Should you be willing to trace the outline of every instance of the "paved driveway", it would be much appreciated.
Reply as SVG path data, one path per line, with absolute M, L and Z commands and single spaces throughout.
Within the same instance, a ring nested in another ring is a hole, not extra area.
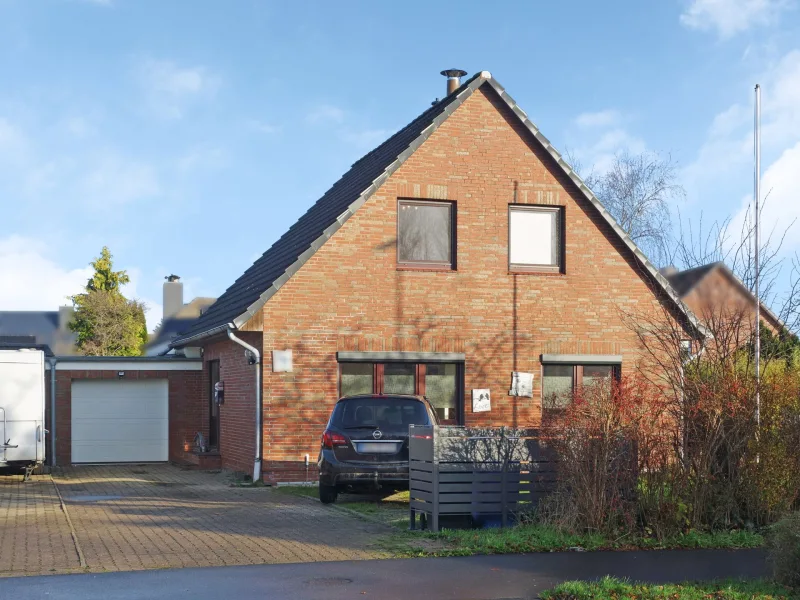
M 35 574 L 78 571 L 122 571 L 157 568 L 194 567 L 382 558 L 386 555 L 374 546 L 390 529 L 272 489 L 231 487 L 226 476 L 181 469 L 170 465 L 133 465 L 129 466 L 93 466 L 64 468 L 53 477 L 37 475 L 32 482 L 22 483 L 20 477 L 0 477 L 0 575 Z M 59 492 L 65 505 L 62 511 Z

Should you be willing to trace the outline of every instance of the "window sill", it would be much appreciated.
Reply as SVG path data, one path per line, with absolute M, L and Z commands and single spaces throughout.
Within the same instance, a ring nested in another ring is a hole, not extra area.
M 399 271 L 406 271 L 429 272 L 456 272 L 457 270 L 451 267 L 447 266 L 423 265 L 397 265 L 396 270 Z
M 514 275 L 527 275 L 550 276 L 564 276 L 567 274 L 559 270 L 548 270 L 526 269 L 510 269 L 507 274 Z

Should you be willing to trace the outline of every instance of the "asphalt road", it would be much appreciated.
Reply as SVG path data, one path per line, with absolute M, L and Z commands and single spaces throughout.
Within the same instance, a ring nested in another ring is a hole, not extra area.
M 766 574 L 765 556 L 761 550 L 724 551 L 712 550 L 681 551 L 561 553 L 396 560 L 379 560 L 147 571 L 12 578 L 0 580 L 0 598 L 101 600 L 230 598 L 235 600 L 298 599 L 336 600 L 357 598 L 392 599 L 411 598 L 469 600 L 536 598 L 539 592 L 567 579 L 593 579 L 607 574 L 645 581 L 660 582 L 737 577 L 758 577 Z

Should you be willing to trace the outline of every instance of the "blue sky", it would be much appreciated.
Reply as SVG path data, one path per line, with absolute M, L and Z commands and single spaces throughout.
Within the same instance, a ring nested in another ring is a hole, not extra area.
M 568 148 L 585 164 L 602 168 L 619 149 L 666 151 L 678 162 L 687 197 L 680 210 L 685 219 L 738 217 L 752 194 L 752 87 L 758 81 L 764 88 L 764 189 L 771 192 L 765 227 L 800 217 L 800 11 L 795 0 L 701 0 L 547 3 L 517 2 L 300 2 L 137 0 L 0 0 L 0 310 L 52 310 L 86 281 L 90 259 L 108 244 L 119 267 L 128 269 L 133 280 L 127 292 L 149 303 L 151 327 L 161 318 L 161 285 L 166 274 L 182 275 L 187 297 L 220 294 L 304 212 L 354 161 L 426 108 L 446 88 L 441 69 L 490 70 L 560 150 Z M 800 249 L 800 235 L 789 236 L 786 252 Z

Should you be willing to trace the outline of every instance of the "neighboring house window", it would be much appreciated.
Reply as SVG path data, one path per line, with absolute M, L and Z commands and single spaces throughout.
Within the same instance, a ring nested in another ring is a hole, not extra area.
M 454 265 L 454 204 L 450 202 L 443 202 L 408 200 L 398 200 L 398 240 L 397 244 L 398 262 L 402 265 L 426 266 L 452 269 Z
M 559 272 L 563 271 L 563 211 L 561 207 L 521 205 L 510 205 L 509 210 L 509 270 L 528 271 Z
M 461 401 L 463 386 L 463 363 L 431 363 L 397 362 L 376 363 L 370 362 L 342 362 L 340 366 L 340 397 L 367 394 L 396 394 L 425 396 L 433 407 L 442 423 L 449 424 L 457 424 L 461 422 Z
M 542 385 L 542 401 L 544 410 L 565 409 L 571 401 L 573 393 L 578 385 L 583 386 L 599 385 L 606 386 L 609 391 L 612 379 L 619 379 L 619 365 L 580 364 L 544 364 L 543 368 Z

